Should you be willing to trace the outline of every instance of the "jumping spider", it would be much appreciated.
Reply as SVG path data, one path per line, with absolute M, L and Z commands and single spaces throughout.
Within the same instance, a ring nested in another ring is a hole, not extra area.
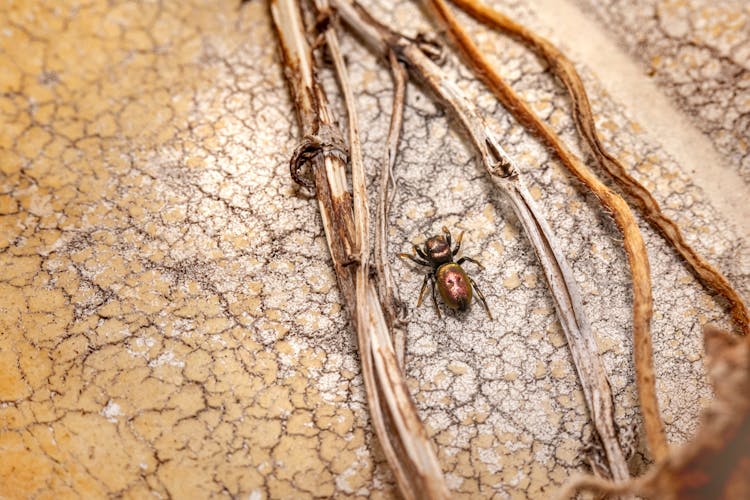
M 419 296 L 417 307 L 421 305 L 429 279 L 432 287 L 432 299 L 439 318 L 441 316 L 435 292 L 436 287 L 445 303 L 450 309 L 465 311 L 472 301 L 472 288 L 481 301 L 488 316 L 492 320 L 492 315 L 488 307 L 484 296 L 473 279 L 465 272 L 461 265 L 465 261 L 471 262 L 484 269 L 481 263 L 469 257 L 462 257 L 454 262 L 453 258 L 459 251 L 464 232 L 461 232 L 457 239 L 455 248 L 451 249 L 452 243 L 451 234 L 447 227 L 442 227 L 443 234 L 431 237 L 425 242 L 423 250 L 414 244 L 413 249 L 417 256 L 401 252 L 398 257 L 409 259 L 417 264 L 431 268 L 424 279 Z

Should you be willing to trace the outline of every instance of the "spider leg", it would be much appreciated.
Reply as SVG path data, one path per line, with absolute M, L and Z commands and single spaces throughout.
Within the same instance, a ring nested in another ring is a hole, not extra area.
M 484 295 L 478 287 L 474 279 L 469 276 L 469 280 L 473 288 L 476 292 L 478 297 L 481 301 L 488 316 L 492 320 L 494 319 L 489 309 Z
M 400 253 L 397 255 L 401 258 L 408 259 L 418 264 L 423 266 L 432 267 L 429 263 L 419 259 L 414 256 L 410 254 L 404 253 Z
M 435 279 L 434 273 L 432 273 L 428 276 L 431 278 L 432 291 L 432 295 L 433 303 L 439 319 L 442 319 L 436 296 L 436 292 Z
M 454 256 L 459 252 L 464 234 L 463 230 L 459 235 L 456 241 L 456 245 L 452 252 L 453 257 Z
M 449 230 L 446 226 L 442 226 L 442 230 L 445 235 L 446 241 L 449 248 L 452 246 L 452 238 L 451 234 Z
M 418 307 L 420 306 L 423 300 L 427 285 L 429 280 L 431 276 L 431 273 L 429 273 L 425 275 L 418 299 L 417 306 Z
M 478 261 L 472 258 L 464 256 L 459 259 L 456 263 L 460 265 L 464 262 L 466 261 L 471 262 L 477 265 L 482 269 L 486 268 Z
M 429 259 L 427 255 L 416 245 L 413 245 L 413 248 L 416 254 L 426 261 L 429 261 Z

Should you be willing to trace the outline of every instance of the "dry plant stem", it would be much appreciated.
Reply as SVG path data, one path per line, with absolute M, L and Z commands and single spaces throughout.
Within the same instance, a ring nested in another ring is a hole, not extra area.
M 633 479 L 629 481 L 615 482 L 603 478 L 587 475 L 578 475 L 565 482 L 562 488 L 555 493 L 554 500 L 568 500 L 575 497 L 578 492 L 586 490 L 594 491 L 600 495 L 608 496 L 611 495 L 638 494 L 640 489 L 640 485 L 642 478 Z
M 367 329 L 370 317 L 366 289 L 369 278 L 369 215 L 367 205 L 367 195 L 365 175 L 359 133 L 358 118 L 355 107 L 356 103 L 349 83 L 348 74 L 336 33 L 329 22 L 324 33 L 326 45 L 332 58 L 335 70 L 344 99 L 347 115 L 348 125 L 349 155 L 352 172 L 355 251 L 351 258 L 359 262 L 355 270 L 356 317 L 355 324 L 360 345 L 369 346 L 370 339 Z M 330 16 L 329 0 L 314 0 L 319 16 Z M 363 370 L 374 383 L 370 366 Z M 370 361 L 366 357 L 362 364 Z
M 481 77 L 506 108 L 510 110 L 519 121 L 530 128 L 555 149 L 565 166 L 596 195 L 611 214 L 624 236 L 623 243 L 627 254 L 633 281 L 633 320 L 634 354 L 637 384 L 647 441 L 655 460 L 664 458 L 668 450 L 664 426 L 659 411 L 656 392 L 650 326 L 653 310 L 649 263 L 646 247 L 636 222 L 626 202 L 597 178 L 564 144 L 553 130 L 540 119 L 500 76 L 489 63 L 459 24 L 443 0 L 428 0 L 457 43 L 462 54 L 477 75 Z
M 621 162 L 606 150 L 597 131 L 587 94 L 580 77 L 573 64 L 560 50 L 547 40 L 501 13 L 474 0 L 450 0 L 474 18 L 496 29 L 501 30 L 517 38 L 544 59 L 569 91 L 573 105 L 573 115 L 579 132 L 602 168 L 609 174 L 651 225 L 661 233 L 664 237 L 682 256 L 696 275 L 708 286 L 728 300 L 733 318 L 743 334 L 750 335 L 750 313 L 739 295 L 724 276 L 697 253 L 685 240 L 677 224 L 663 213 L 658 203 L 647 189 L 629 174 Z
M 347 109 L 350 152 L 350 160 L 352 168 L 354 219 L 358 266 L 355 273 L 356 313 L 355 323 L 361 354 L 373 352 L 373 341 L 368 330 L 371 318 L 368 307 L 367 287 L 369 278 L 369 216 L 367 206 L 367 195 L 363 161 L 359 136 L 359 127 L 354 98 L 348 79 L 348 74 L 335 31 L 329 27 L 325 32 L 326 44 L 331 55 Z M 388 424 L 381 411 L 381 398 L 388 398 L 387 393 L 380 391 L 368 391 L 368 406 L 376 409 L 377 416 L 373 416 L 373 423 L 378 435 L 386 435 L 388 431 Z M 363 376 L 368 387 L 377 387 L 373 356 L 361 356 Z M 389 462 L 398 462 L 398 450 L 387 440 L 382 445 Z M 399 484 L 409 485 L 408 471 L 401 467 L 396 467 L 394 471 Z M 331 15 L 327 0 L 316 0 L 317 11 L 326 15 Z M 411 492 L 409 496 L 414 496 L 417 492 Z
M 545 272 L 576 366 L 596 429 L 601 438 L 613 477 L 623 479 L 629 477 L 626 462 L 617 437 L 611 391 L 599 357 L 597 346 L 584 313 L 579 291 L 563 253 L 555 241 L 550 228 L 538 211 L 513 162 L 502 149 L 473 104 L 466 99 L 458 87 L 410 40 L 377 23 L 359 6 L 353 6 L 345 0 L 333 0 L 333 4 L 342 18 L 380 53 L 392 50 L 407 64 L 407 68 L 434 92 L 461 122 L 481 157 L 481 161 L 495 184 L 501 188 L 510 199 L 515 212 L 525 229 Z
M 393 342 L 399 364 L 404 369 L 405 344 L 404 317 L 405 309 L 399 297 L 388 255 L 388 219 L 390 206 L 395 195 L 396 185 L 393 170 L 397 154 L 403 120 L 407 72 L 391 51 L 388 56 L 394 83 L 394 93 L 391 117 L 384 157 L 381 170 L 379 190 L 379 199 L 377 213 L 377 224 L 375 230 L 375 248 L 374 255 L 376 268 L 378 272 L 378 291 L 386 313 L 386 320 L 393 337 Z
M 711 325 L 705 325 L 704 332 L 705 370 L 714 388 L 715 399 L 701 413 L 699 426 L 689 442 L 671 448 L 668 457 L 655 464 L 643 475 L 628 481 L 614 482 L 587 475 L 578 475 L 566 482 L 556 495 L 558 499 L 573 498 L 578 491 L 586 490 L 600 494 L 629 494 L 644 498 L 667 499 L 700 498 L 720 498 L 725 499 L 750 498 L 750 452 L 748 446 L 750 442 L 750 337 L 740 338 Z
M 375 287 L 362 263 L 367 261 L 367 224 L 366 207 L 363 170 L 352 174 L 355 196 L 360 198 L 354 202 L 346 187 L 346 161 L 330 145 L 336 143 L 341 134 L 329 110 L 325 93 L 317 80 L 315 62 L 305 35 L 305 29 L 298 0 L 270 0 L 271 12 L 280 42 L 287 77 L 305 138 L 302 146 L 317 145 L 317 150 L 309 158 L 315 190 L 328 243 L 342 296 L 351 315 L 358 336 L 363 375 L 372 422 L 403 496 L 407 499 L 441 499 L 449 496 L 437 458 L 411 398 L 397 362 Z M 347 94 L 345 69 L 339 60 L 337 71 L 343 92 Z M 336 58 L 337 43 L 326 33 L 326 41 L 333 43 L 332 55 Z M 349 130 L 356 131 L 356 116 Z M 348 105 L 350 120 L 354 109 Z

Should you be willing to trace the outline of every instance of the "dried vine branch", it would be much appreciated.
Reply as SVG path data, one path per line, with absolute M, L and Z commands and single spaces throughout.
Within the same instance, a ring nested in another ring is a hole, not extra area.
M 374 255 L 376 267 L 378 274 L 378 290 L 381 301 L 385 309 L 387 323 L 392 333 L 395 350 L 400 367 L 404 368 L 405 346 L 405 337 L 404 324 L 406 309 L 399 297 L 388 255 L 388 219 L 390 207 L 396 191 L 396 182 L 393 171 L 397 154 L 403 120 L 406 86 L 408 75 L 403 66 L 391 51 L 388 58 L 394 83 L 394 91 L 391 117 L 384 155 L 381 166 L 378 206 L 377 213 L 377 224 L 375 230 L 375 250 Z
M 633 323 L 634 351 L 637 385 L 648 445 L 655 459 L 660 460 L 666 456 L 668 449 L 663 421 L 660 416 L 656 392 L 650 324 L 653 313 L 653 304 L 648 256 L 644 241 L 630 208 L 624 200 L 600 181 L 565 145 L 550 126 L 543 122 L 503 79 L 491 65 L 459 24 L 443 0 L 427 0 L 451 34 L 462 54 L 474 71 L 488 86 L 502 103 L 523 124 L 545 140 L 557 153 L 564 165 L 597 196 L 600 201 L 612 215 L 623 235 L 623 243 L 627 254 L 633 282 Z
M 527 46 L 546 61 L 555 75 L 561 80 L 568 91 L 573 104 L 573 116 L 579 133 L 603 170 L 605 170 L 638 209 L 646 220 L 659 232 L 685 260 L 694 273 L 706 285 L 721 295 L 728 301 L 733 319 L 743 334 L 750 335 L 750 313 L 739 295 L 724 276 L 695 251 L 685 240 L 677 224 L 663 213 L 658 203 L 647 189 L 628 173 L 624 165 L 605 148 L 597 131 L 588 97 L 579 74 L 570 60 L 551 42 L 499 12 L 474 0 L 449 0 L 480 22 L 513 36 Z M 545 137 L 541 132 L 537 132 L 540 136 Z
M 447 109 L 453 113 L 464 127 L 492 181 L 507 195 L 532 244 L 541 263 L 552 294 L 561 323 L 569 344 L 594 424 L 603 444 L 611 474 L 620 480 L 629 477 L 626 461 L 619 442 L 611 391 L 598 353 L 598 349 L 583 309 L 579 291 L 569 266 L 547 223 L 538 210 L 527 190 L 515 164 L 500 146 L 476 108 L 438 66 L 431 61 L 414 41 L 378 23 L 359 5 L 353 5 L 344 0 L 333 0 L 332 3 L 343 20 L 381 55 L 393 51 L 420 80 L 438 96 Z
M 347 188 L 346 169 L 347 160 L 340 131 L 329 109 L 325 93 L 317 78 L 316 62 L 306 37 L 301 5 L 295 0 L 271 0 L 270 7 L 282 51 L 286 75 L 294 101 L 304 138 L 292 157 L 291 168 L 293 178 L 307 186 L 314 188 L 340 290 L 357 332 L 363 376 L 372 423 L 403 496 L 408 499 L 448 499 L 448 491 L 436 456 L 401 373 L 384 317 L 383 309 L 368 271 L 369 248 L 368 237 L 369 233 L 364 170 L 360 160 L 353 159 L 352 181 L 354 186 L 354 198 Z M 347 107 L 351 143 L 355 157 L 358 144 L 356 114 L 335 32 L 326 29 L 324 37 L 332 56 Z M 316 16 L 306 4 L 308 16 L 321 21 L 328 15 L 326 2 L 322 0 L 317 4 L 320 9 Z M 312 183 L 300 175 L 305 164 L 311 169 Z

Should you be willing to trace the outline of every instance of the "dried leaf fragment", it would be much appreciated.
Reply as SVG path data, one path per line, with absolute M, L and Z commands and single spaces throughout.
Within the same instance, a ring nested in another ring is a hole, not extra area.
M 656 465 L 644 476 L 632 481 L 617 483 L 606 481 L 590 476 L 576 478 L 560 492 L 559 498 L 570 498 L 577 490 L 588 490 L 611 494 L 629 493 L 649 498 L 668 499 L 729 499 L 750 498 L 750 341 L 730 334 L 709 324 L 704 330 L 707 371 L 716 391 L 716 398 L 702 414 L 700 427 L 696 435 L 688 444 L 672 450 L 666 459 Z

